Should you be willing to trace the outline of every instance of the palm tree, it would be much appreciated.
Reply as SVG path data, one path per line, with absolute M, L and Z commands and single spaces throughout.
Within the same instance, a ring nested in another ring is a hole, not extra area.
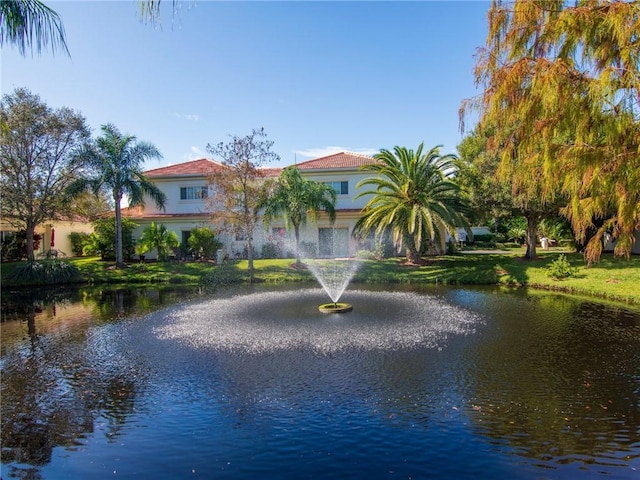
M 300 227 L 306 224 L 308 215 L 314 222 L 321 211 L 326 212 L 331 222 L 335 221 L 336 192 L 331 186 L 303 178 L 295 166 L 284 169 L 263 203 L 264 211 L 263 217 L 267 225 L 275 218 L 284 217 L 287 228 L 293 225 L 296 243 L 296 264 L 300 264 L 299 241 L 300 237 Z
M 145 229 L 142 234 L 139 243 L 147 251 L 156 248 L 158 255 L 158 260 L 165 261 L 169 258 L 169 250 L 180 245 L 179 239 L 176 233 L 167 229 L 163 223 L 157 226 L 155 222 L 151 222 L 150 226 Z
M 419 263 L 425 240 L 441 242 L 445 229 L 454 235 L 456 226 L 464 226 L 471 236 L 464 214 L 465 207 L 459 196 L 459 187 L 448 177 L 454 170 L 455 155 L 439 156 L 439 145 L 423 154 L 423 143 L 415 151 L 396 146 L 393 153 L 383 149 L 375 157 L 377 162 L 362 168 L 377 174 L 359 182 L 356 187 L 371 186 L 375 188 L 358 193 L 355 199 L 371 194 L 372 197 L 365 206 L 361 216 L 356 223 L 354 233 L 365 236 L 372 231 L 377 235 L 383 235 L 387 229 L 392 233 L 393 241 L 397 248 L 406 247 L 406 259 L 408 263 Z
M 144 195 L 150 197 L 160 209 L 164 209 L 166 198 L 164 193 L 144 176 L 142 169 L 143 162 L 147 159 L 154 158 L 162 158 L 161 154 L 153 144 L 146 142 L 138 141 L 135 136 L 123 134 L 112 124 L 107 124 L 102 126 L 103 135 L 96 140 L 95 145 L 89 148 L 83 153 L 89 163 L 98 174 L 94 178 L 82 179 L 74 183 L 68 192 L 72 195 L 90 188 L 96 193 L 102 188 L 106 188 L 111 192 L 115 205 L 116 243 L 116 267 L 120 268 L 124 266 L 122 247 L 122 226 L 121 203 L 124 194 L 129 198 L 129 206 L 144 205 Z
M 0 47 L 7 42 L 17 46 L 22 56 L 30 49 L 33 53 L 34 44 L 38 53 L 50 43 L 53 54 L 59 48 L 69 55 L 65 39 L 64 27 L 60 18 L 56 12 L 39 0 L 12 0 L 8 1 L 2 0 L 0 4 Z

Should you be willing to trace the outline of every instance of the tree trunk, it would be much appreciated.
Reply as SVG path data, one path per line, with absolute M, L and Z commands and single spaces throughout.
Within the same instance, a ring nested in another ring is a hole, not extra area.
M 115 206 L 115 223 L 116 239 L 115 243 L 116 257 L 116 268 L 123 268 L 124 266 L 123 256 L 122 239 L 122 229 L 121 208 L 121 204 L 122 194 L 114 194 Z
M 34 247 L 34 239 L 35 225 L 28 223 L 26 227 L 26 254 L 28 262 L 32 262 L 35 260 Z
M 524 258 L 528 260 L 534 260 L 536 256 L 537 229 L 539 221 L 537 216 L 532 216 L 530 217 L 526 217 L 527 221 L 526 242 L 527 246 Z
M 407 263 L 412 264 L 420 264 L 420 253 L 416 247 L 411 237 L 410 241 L 406 242 L 406 259 Z
M 296 243 L 296 266 L 300 266 L 301 264 L 300 254 L 299 237 L 299 225 L 294 224 L 294 231 Z
M 116 313 L 120 316 L 124 315 L 125 313 L 124 291 L 120 290 L 116 290 L 115 295 L 115 301 Z
M 250 280 L 252 283 L 253 279 L 254 270 L 253 253 L 253 245 L 252 238 L 250 235 L 246 243 L 247 247 L 248 270 L 250 276 Z

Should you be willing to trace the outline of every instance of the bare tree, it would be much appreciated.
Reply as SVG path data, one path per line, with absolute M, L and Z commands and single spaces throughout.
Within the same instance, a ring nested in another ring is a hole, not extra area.
M 279 160 L 279 156 L 271 150 L 274 142 L 266 139 L 267 135 L 262 128 L 253 130 L 251 134 L 243 137 L 231 136 L 229 142 L 221 142 L 216 145 L 207 144 L 207 150 L 223 164 L 226 168 L 219 169 L 212 174 L 210 179 L 214 192 L 210 200 L 210 207 L 213 213 L 213 222 L 222 230 L 244 240 L 246 245 L 249 271 L 253 275 L 253 233 L 259 218 L 258 214 L 264 194 L 263 183 L 263 173 L 260 168 L 269 162 Z

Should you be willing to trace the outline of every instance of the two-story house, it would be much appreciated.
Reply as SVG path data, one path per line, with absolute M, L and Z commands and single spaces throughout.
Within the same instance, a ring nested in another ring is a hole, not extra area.
M 123 209 L 123 215 L 136 222 L 139 226 L 133 234 L 138 239 L 143 229 L 149 226 L 151 222 L 165 225 L 167 229 L 176 232 L 183 243 L 187 240 L 192 228 L 210 225 L 211 214 L 208 208 L 209 187 L 208 176 L 217 169 L 224 168 L 221 164 L 209 159 L 196 160 L 146 171 L 145 176 L 151 181 L 165 194 L 166 202 L 162 210 L 153 201 L 146 197 L 144 207 L 136 207 Z
M 304 178 L 330 184 L 337 192 L 336 219 L 332 226 L 326 215 L 320 215 L 317 222 L 308 222 L 301 230 L 301 241 L 310 250 L 309 255 L 328 256 L 344 256 L 353 255 L 359 247 L 352 237 L 353 228 L 362 208 L 366 203 L 366 197 L 355 200 L 357 183 L 371 174 L 359 168 L 375 161 L 372 157 L 348 152 L 343 152 L 296 164 Z M 211 226 L 213 211 L 211 203 L 212 193 L 208 178 L 216 169 L 225 168 L 222 164 L 210 159 L 200 159 L 146 171 L 145 175 L 160 188 L 167 198 L 164 210 L 158 208 L 153 201 L 147 199 L 143 208 L 123 209 L 123 214 L 140 225 L 133 234 L 138 239 L 144 230 L 152 221 L 165 226 L 176 233 L 184 244 L 194 227 Z M 269 226 L 259 225 L 254 233 L 254 247 L 258 258 L 264 243 L 286 240 L 293 241 L 292 232 L 286 232 L 284 219 L 277 219 Z M 221 233 L 218 238 L 223 242 L 225 252 L 232 258 L 243 255 L 245 240 Z M 277 177 L 283 169 L 269 168 L 265 170 L 265 177 Z M 293 251 L 291 242 L 286 250 Z
M 296 165 L 303 177 L 313 181 L 330 185 L 335 191 L 337 195 L 336 208 L 336 220 L 332 225 L 326 215 L 321 215 L 315 224 L 308 222 L 306 226 L 301 232 L 301 241 L 309 245 L 313 253 L 321 257 L 331 257 L 352 256 L 359 248 L 358 242 L 352 237 L 353 229 L 362 209 L 368 201 L 368 197 L 355 198 L 359 192 L 356 187 L 359 181 L 373 175 L 369 172 L 361 170 L 361 167 L 372 164 L 376 161 L 370 156 L 345 152 L 335 154 L 303 162 Z M 284 220 L 273 224 L 271 229 L 284 228 Z

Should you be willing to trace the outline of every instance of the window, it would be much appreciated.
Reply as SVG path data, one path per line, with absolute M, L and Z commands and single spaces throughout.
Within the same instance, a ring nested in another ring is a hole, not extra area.
M 343 195 L 347 195 L 348 193 L 348 181 L 336 181 L 332 182 L 322 182 L 332 188 L 333 188 L 336 193 L 336 194 Z
M 200 186 L 196 187 L 180 187 L 180 200 L 197 200 L 206 199 L 208 196 L 208 186 Z

